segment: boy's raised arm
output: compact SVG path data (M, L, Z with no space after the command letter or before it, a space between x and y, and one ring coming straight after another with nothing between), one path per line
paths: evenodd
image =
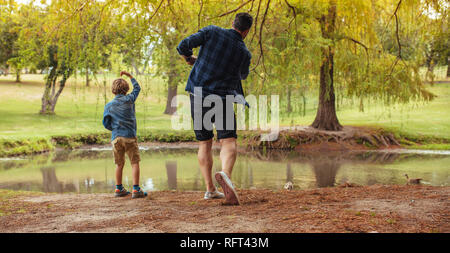
M132 102L135 102L139 94L141 89L140 86L134 77L129 73L125 71L121 71L120 76L125 75L129 77L133 86L133 91L129 94L126 96L129 97Z

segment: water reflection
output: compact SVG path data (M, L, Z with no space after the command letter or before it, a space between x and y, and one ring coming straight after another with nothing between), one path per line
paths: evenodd
M288 182L292 182L294 178L294 174L292 169L291 162L287 162L286 167L286 183Z
M200 170L197 170L197 171L194 178L193 186L192 190L196 191L201 189L200 188L202 187L201 183L203 179L201 175L201 174Z
M435 155L425 154L374 152L350 152L304 153L289 151L270 151L262 151L244 152L239 154L233 174L233 180L237 187L247 189L259 188L282 189L286 182L293 182L296 189L301 189L319 187L330 187L347 182L365 185L380 184L404 184L405 180L403 174L407 173L416 177L424 178L424 182L434 185L448 185L450 181L449 175L450 169L450 155ZM23 160L0 160L0 188L49 192L83 192L87 193L100 192L111 192L114 188L114 178L107 175L114 175L114 165L110 151L98 151L78 150L73 152L65 151L33 156ZM145 190L204 190L204 185L198 165L196 151L191 149L187 150L178 149L162 150L142 150L141 159L141 181ZM124 170L124 185L130 187L128 179L131 174L131 169L127 163ZM214 170L220 170L220 161L216 150L214 156Z
M167 175L168 189L171 190L176 190L177 188L177 162L175 161L166 161L165 164Z
M42 174L42 179L43 177L42 184L43 192L53 192L57 193L68 192L75 192L77 188L73 183L68 183L66 184L62 182L58 181L55 170L55 167L51 166L49 167L43 167L40 169Z
M336 177L338 171L340 167L340 163L332 160L318 160L320 161L313 162L311 163L314 173L316 180L316 186L319 187L331 187L335 185Z
M252 188L254 187L253 170L252 165L251 167L249 163L245 163L247 164L248 181L248 188Z

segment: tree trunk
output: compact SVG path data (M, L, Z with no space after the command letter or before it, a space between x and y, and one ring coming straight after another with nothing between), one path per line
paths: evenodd
M177 108L171 106L172 102L173 99L177 99L175 97L177 94L177 86L174 79L173 74L173 72L172 71L169 75L168 84L168 94L167 98L166 107L164 113L165 114L171 115L175 113Z
M16 81L14 82L20 82L21 81L20 78L20 70L17 70L16 73Z
M70 75L70 73L66 75L62 76L64 77L59 81L59 87L57 93L56 90L56 81L57 77L54 71L52 70L53 71L49 74L49 78L47 80L44 92L42 99L42 104L40 114L54 114L55 112L55 108L59 97L63 90L65 86L65 84Z
M434 72L433 74L434 68L434 63L433 59L434 53L432 50L430 53L426 55L426 63L427 69L426 76L426 80L428 80L432 83L434 83Z
M135 59L133 57L131 64L132 62L132 65L135 71L135 75L138 76L136 75L140 75L140 72L136 63Z
M447 62L448 67L447 70L447 75L445 76L450 77L450 57L448 57Z
M306 116L306 97L303 93L302 97L303 105L302 111L303 109L303 116Z
M292 112L291 96L291 89L292 88L288 87L287 96L287 112L290 112L288 113Z
M337 117L335 103L335 95L333 83L334 51L334 46L332 41L332 44L322 49L322 63L320 69L319 103L316 117L311 126L321 130L338 131L343 129L339 122ZM322 36L327 39L333 39L332 37L335 29L336 11L336 5L335 1L331 1L327 16L322 16L320 20Z
M45 89L41 100L42 102L41 107L40 114L50 114L51 109L50 111L51 106L50 103L51 99L51 95L50 93L53 86L53 90L54 90L56 79L56 68L52 68L47 78L45 85Z
M86 87L89 87L90 82L89 75L89 70L87 67L86 70L85 76L86 82Z

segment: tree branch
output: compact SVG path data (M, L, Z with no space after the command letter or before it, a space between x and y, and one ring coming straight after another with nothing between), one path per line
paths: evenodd
M401 60L402 59L401 50L402 49L401 46L399 35L399 22L397 12L399 9L400 5L402 1L403 0L400 0L397 5L396 10L395 8L394 14L396 22L396 35L397 43L399 48L398 49L398 56Z
M200 30L200 18L203 7L203 0L200 0L201 3L199 12L198 13L198 21L197 19L198 23L198 30Z
M261 24L260 25L259 35L259 39L258 43L260 48L260 56L258 57L258 61L254 68L252 70L256 69L260 62L261 59L264 70L264 72L267 72L265 67L264 60L264 55L262 43L262 32L265 21L269 7L270 7L270 1L272 0L268 0L266 7Z
M83 10L84 8L91 0L88 0L85 2L78 8L74 11L57 25L53 27L53 28L47 37L44 43L45 44L48 40L51 35L57 30L61 27L61 25L71 18L77 13Z
M165 0L161 0L160 4L158 6L155 11L149 19L148 22L156 15L161 6L164 1Z
M369 49L366 45L359 41L350 37L346 36L344 38L353 42L356 44L357 44L363 47L365 50L367 58L367 73L369 70L370 61L369 54Z
M285 0L286 6L287 4L289 8L292 9L294 16L295 17L296 16L296 12L295 7L290 4L289 3L287 0Z
M258 18L259 16L261 4L262 0L260 0L258 4L258 7L256 16L254 20L255 20L254 25L255 23L254 28L254 32L249 44L252 44L253 40L257 33Z
M162 3L166 0L161 0L159 4L152 15L151 15L147 21L148 24L152 19L155 16L162 5ZM134 41L133 43L135 44L136 43L141 40L144 36L144 34L141 34L143 35L137 37Z
M235 12L237 11L249 3L254 1L255 0L250 0L246 2L245 2L236 8L227 12L224 13L216 17L222 17Z
M364 48L367 53L369 48L361 42L350 37L347 36L345 37L344 38L349 40L357 44L358 44Z

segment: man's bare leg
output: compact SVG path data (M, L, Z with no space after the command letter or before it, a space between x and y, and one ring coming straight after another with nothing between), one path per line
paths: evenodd
M239 205L240 203L239 199L232 182L231 181L231 176L234 164L235 164L237 153L237 147L235 138L227 138L225 139L221 139L221 143L222 145L221 149L220 156L222 163L222 171L217 173L216 173L215 177L217 181L221 186L224 192L227 204L235 205Z
M213 164L212 149L212 139L205 141L200 141L199 144L198 156L198 160L200 167L201 172L204 178L208 193L209 192L214 192L216 189L213 182L212 177L212 168Z
M220 157L222 164L222 171L226 173L226 174L231 180L231 176L232 172L236 159L237 153L237 149L236 138L228 138L224 139L220 140L222 146L221 149L220 153Z

